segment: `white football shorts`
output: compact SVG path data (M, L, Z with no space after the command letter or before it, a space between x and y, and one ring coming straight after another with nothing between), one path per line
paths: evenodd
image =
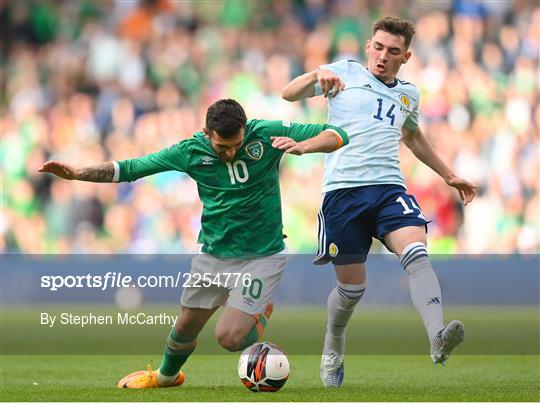
M210 309L220 306L227 306L235 308L249 314L258 314L263 312L279 282L288 262L287 250L285 249L279 253L272 255L249 260L231 259L223 259L204 253L198 254L192 259L190 275L185 284L181 299L182 307Z

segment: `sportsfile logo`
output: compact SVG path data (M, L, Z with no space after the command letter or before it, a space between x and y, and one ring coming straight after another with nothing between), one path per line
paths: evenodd
M40 279L40 287L55 292L61 289L83 288L96 289L103 291L110 288L128 288L132 287L147 288L199 288L215 286L218 287L236 287L240 284L248 288L251 284L253 276L249 273L232 272L212 273L196 273L192 274L187 272L183 273L179 272L175 276L171 275L142 275L133 277L129 275L124 275L120 272L108 272L103 275L94 275L90 274L82 275L43 275Z
M108 272L103 275L93 275L89 273L82 275L43 275L40 279L40 287L55 292L64 288L70 289L75 288L88 288L97 289L104 291L110 288L125 288L138 286L143 288L148 287L152 288L159 287L177 287L181 284L182 274L178 273L176 277L169 275L154 275L133 277L129 275L124 275L120 272Z

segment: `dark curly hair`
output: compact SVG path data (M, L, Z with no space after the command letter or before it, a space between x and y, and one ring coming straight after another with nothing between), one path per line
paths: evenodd
M247 120L245 112L241 105L236 101L232 99L223 99L216 102L209 107L206 116L206 129L210 131L214 130L221 137L226 139L234 137L240 130L240 129L245 127Z

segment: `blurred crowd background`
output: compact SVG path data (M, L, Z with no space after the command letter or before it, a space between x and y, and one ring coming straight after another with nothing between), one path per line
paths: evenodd
M480 185L478 198L464 210L455 192L403 147L400 158L410 192L416 195L430 223L429 248L432 253L536 253L540 252L539 147L540 112L539 93L540 6L537 1L357 1L341 0L209 1L137 0L0 1L0 24L2 28L1 147L2 199L0 249L4 252L39 253L186 253L196 251L201 209L195 183L183 173L165 173L128 184L95 184L63 181L35 171L48 159L57 159L79 166L112 159L121 160L153 152L192 135L203 127L206 108L219 98L235 98L245 107L248 117L317 123L326 121L326 99L317 96L302 103L287 103L280 98L280 91L289 80L321 64L345 58L364 61L363 49L375 19L387 15L405 16L416 23L417 33L411 45L413 56L398 76L419 86L421 96L421 125L442 157L460 175ZM286 157L281 168L285 231L291 252L312 253L316 250L316 214L321 201L322 155Z

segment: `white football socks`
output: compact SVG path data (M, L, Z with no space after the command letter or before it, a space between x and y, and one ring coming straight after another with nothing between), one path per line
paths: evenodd
M353 312L356 305L364 294L366 287L365 283L357 285L344 284L337 281L337 286L330 292L327 302L327 310L328 314L327 325L327 330L325 342L330 344L343 340L346 326Z
M409 244L404 250L400 258L401 266L408 273L410 293L413 304L423 320L430 342L435 337L438 331L442 329L444 325L443 320L441 291L438 279L429 260L425 244L418 242Z

